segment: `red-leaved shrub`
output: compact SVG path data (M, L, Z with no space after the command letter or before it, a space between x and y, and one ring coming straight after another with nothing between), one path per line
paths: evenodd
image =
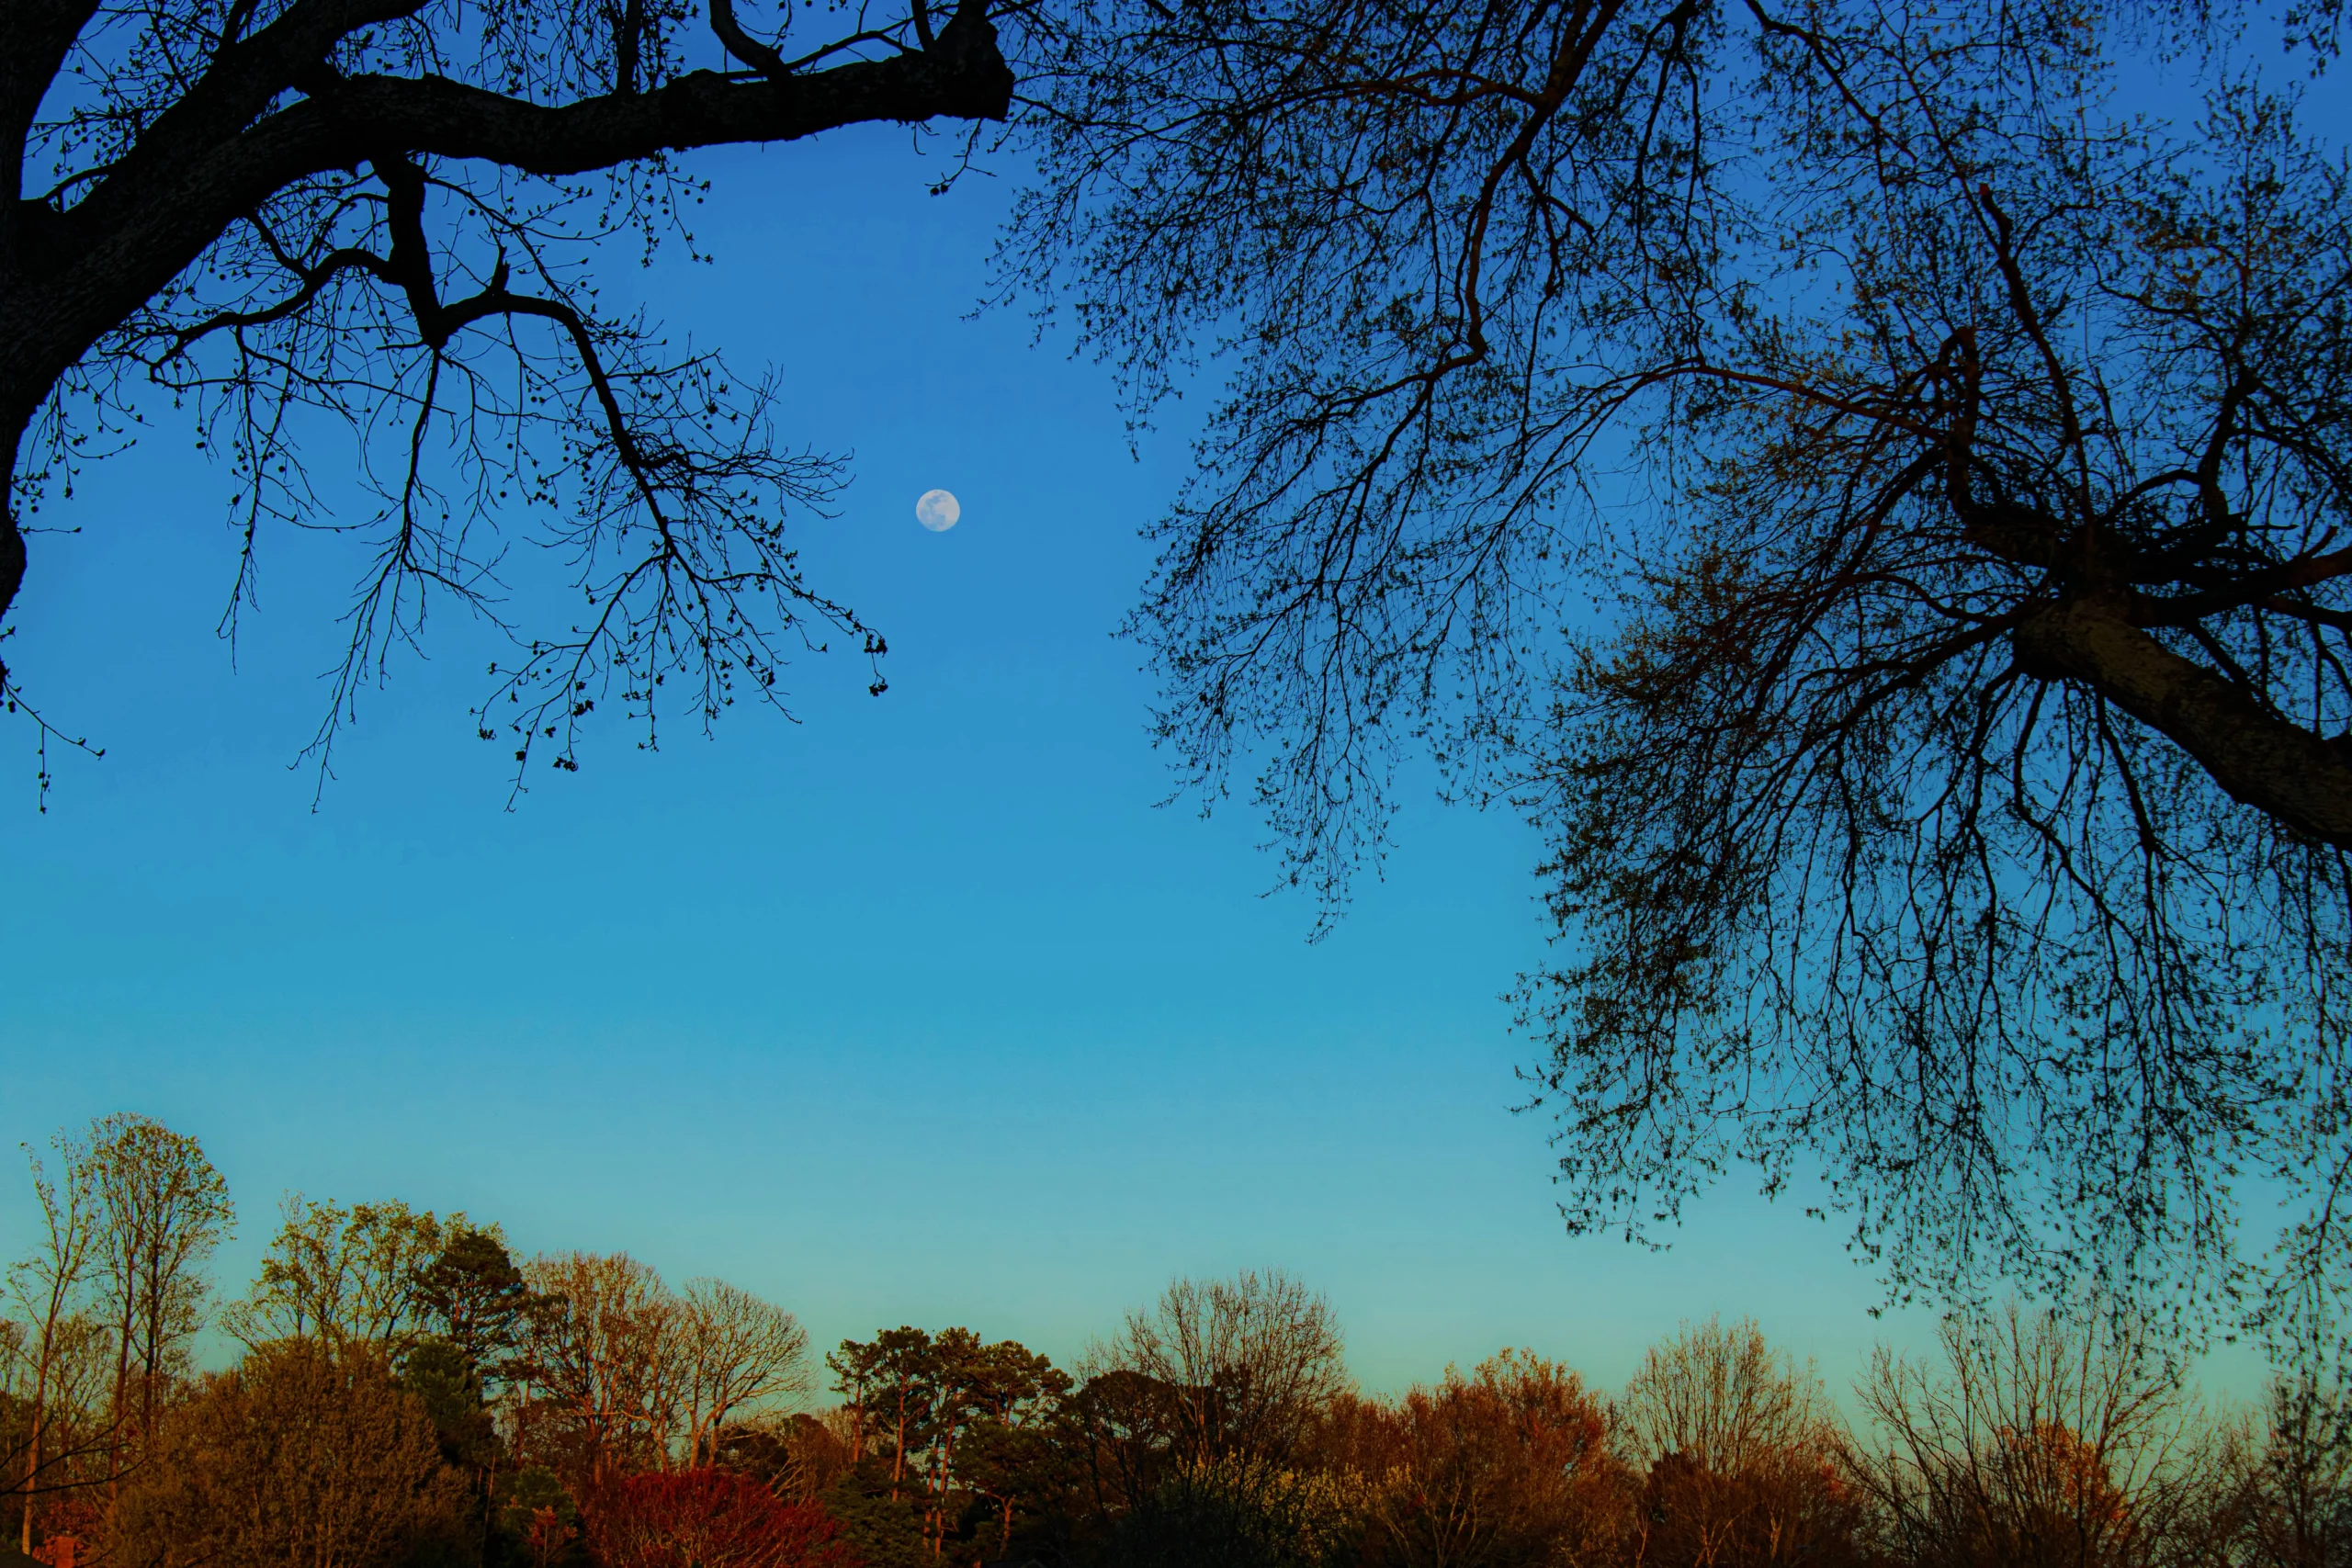
M602 1568L859 1568L859 1559L837 1539L838 1524L815 1504L783 1502L748 1476L711 1467L633 1476L607 1489L586 1516L590 1543Z

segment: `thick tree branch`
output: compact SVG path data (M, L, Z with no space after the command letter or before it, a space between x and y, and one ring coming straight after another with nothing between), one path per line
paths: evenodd
M709 0L708 16L712 31L729 51L771 79L779 81L789 74L789 68L775 50L750 36L741 27L733 11L731 0Z
M349 77L264 118L192 165L164 172L152 164L114 173L66 217L72 267L7 298L0 315L0 399L20 385L30 389L27 409L99 338L191 264L230 225L288 186L317 174L371 162L390 149L410 155L485 160L541 176L578 174L684 148L794 140L861 121L1003 118L1014 79L999 49L984 0L967 0L930 50L781 79L740 80L697 71L648 93L616 93L561 106L540 106L442 77Z
M151 125L90 199L96 202L108 189L138 194L167 189L179 174L201 163L254 122L280 95L291 90L315 91L323 81L318 73L341 39L356 30L413 14L424 0L300 0L250 39L222 43L201 78Z
M97 9L97 0L10 0L0 10L0 202L12 202L21 190L24 138L75 39Z
M2352 572L2352 547L2299 558L2233 578L2219 585L2193 592L2169 596L2141 596L2134 607L2133 621L2140 626L2187 625L2247 604L2261 603L2281 593L2312 588Z
M2352 763L2335 744L2277 715L2233 682L2167 649L2105 602L2080 600L2053 605L2020 625L2013 644L2018 666L2042 680L2073 679L2161 733L2189 753L2227 794L2301 833L2341 848L2352 848Z

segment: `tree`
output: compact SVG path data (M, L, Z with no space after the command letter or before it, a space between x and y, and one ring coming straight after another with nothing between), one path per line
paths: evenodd
M192 409L203 444L228 459L243 566L223 624L232 627L270 533L333 522L365 538L348 649L316 748L322 760L357 689L442 602L499 620L514 560L492 536L544 543L588 608L544 627L514 628L517 650L494 669L480 728L512 731L520 768L537 743L571 766L576 727L608 694L650 725L673 694L706 722L741 693L772 702L788 648L844 635L878 658L881 639L800 578L784 514L825 504L840 466L780 445L768 424L768 387L595 308L590 264L616 231L655 243L697 188L671 160L695 147L794 140L853 123L1001 119L1012 85L989 1L860 15L829 36L823 16L763 38L759 20L715 0L700 30L685 0L503 0L482 12L449 0L180 0L123 8L87 0L25 0L0 16L0 159L10 173L0 225L0 617L15 604L28 567L27 533L42 494L165 400ZM375 516L335 516L312 483L322 440L355 436Z
M905 1436L921 1450L919 1475L923 1484L925 1543L935 1559L942 1554L947 1534L956 1521L959 1482L958 1447L978 1413L974 1398L975 1382L984 1351L978 1336L966 1326L950 1326L933 1337L916 1368L918 1425Z
M1941 1334L1947 1374L1880 1350L1857 1396L1876 1427L1874 1446L1856 1450L1851 1468L1888 1519L1897 1551L1922 1568L1963 1568L2014 1563L2029 1568L2119 1568L2166 1562L2185 1543L2200 1540L2213 1462L2178 1377L2163 1365L2143 1318L2026 1312L2014 1306L1990 1321L1950 1316Z
M399 1382L421 1401L435 1424L446 1461L468 1473L486 1551L500 1521L495 1503L506 1445L491 1405L492 1392L517 1371L531 1315L544 1307L514 1263L496 1227L478 1228L458 1214L442 1225L440 1251L427 1262L410 1264L409 1310L413 1325L398 1362ZM565 1520L540 1521L528 1509L529 1519L512 1533L527 1538L535 1526L541 1547L550 1546L552 1530Z
M428 1338L411 1347L397 1363L397 1380L403 1390L416 1397L435 1424L446 1461L472 1472L486 1492L503 1452L493 1413L487 1405L481 1382L455 1347L444 1340Z
M2221 1479L2223 1489L2222 1535L2247 1568L2325 1568L2352 1560L2352 1399L2343 1386L2307 1374L2277 1379L2268 1389L2256 1416L2229 1434L2223 1448Z
M419 1306L432 1332L453 1348L470 1377L486 1383L497 1375L504 1359L521 1348L533 1309L538 1304L521 1269L514 1262L497 1228L481 1229L453 1222L442 1253L418 1273L414 1288Z
M1385 1474L1373 1505L1375 1540L1367 1560L1403 1568L1533 1568L1602 1560L1615 1551L1626 1531L1631 1486L1625 1466L1611 1450L1608 1411L1572 1371L1531 1352L1505 1350L1465 1375L1451 1366L1437 1387L1415 1387L1385 1412Z
M1155 1492L1168 1468L1173 1443L1175 1404L1171 1390L1152 1377L1128 1369L1096 1367L1071 1396L1069 1410L1082 1449L1093 1514L1101 1517L1140 1506Z
M1618 1415L1624 1455L1644 1472L1633 1517L1636 1561L1730 1564L1861 1562L1865 1519L1861 1498L1841 1475L1838 1426L1816 1376L1774 1351L1752 1322L1727 1326L1710 1319L1650 1349L1629 1383Z
M1173 1280L1152 1306L1131 1312L1120 1335L1091 1354L1089 1370L1098 1381L1105 1373L1125 1372L1148 1382L1164 1393L1170 1454L1179 1464L1196 1465L1216 1460L1280 1464L1291 1458L1329 1401L1350 1387L1344 1366L1342 1336L1327 1301L1280 1270L1246 1270L1227 1280Z
M1541 1102L1557 1115L1568 1225L1643 1236L1740 1161L1774 1192L1804 1168L1821 1174L1894 1287L1957 1291L2002 1269L2232 1305L2234 1172L2250 1164L2309 1197L2276 1272L2306 1275L2337 1254L2351 1158L2342 1015L2352 802L2346 663L2346 189L2337 162L2278 99L2217 81L2200 122L2135 119L2115 95L2135 59L2199 60L2207 8L1967 3L1924 11L1864 0L1125 6L1106 1L1058 64L1052 130L1007 276L1075 299L1087 340L1128 368L1148 404L1213 353L1228 378L1135 626L1165 679L1159 733L1204 789L1250 764L1290 873L1337 908L1352 868L1380 852L1396 767L1426 748L1464 794L1523 807L1549 835L1552 913L1567 958L1522 990ZM2335 6L2290 8L2301 42L2332 50Z
M118 1436L127 1427L142 1440L153 1430L158 1404L185 1364L189 1344L201 1326L208 1284L203 1269L234 1218L225 1182L206 1158L198 1140L140 1115L123 1113L102 1119L93 1126L90 1151L93 1184L103 1219L96 1267L101 1310L115 1359L109 1410ZM119 1435L115 1463L120 1464Z
M1108 1543L1107 1561L1140 1568L1340 1568L1360 1560L1371 1501L1363 1478L1348 1474L1301 1471L1227 1456L1183 1464L1172 1469L1144 1505L1117 1519Z
M347 1208L291 1194L285 1199L283 1226L263 1260L259 1276L248 1297L224 1313L224 1328L249 1346L280 1338L316 1337L332 1344L355 1341L374 1345L396 1358L425 1329L424 1269L443 1256L447 1239L467 1229L462 1213L444 1222L430 1212L415 1212L398 1200Z
M782 1497L804 1501L820 1498L850 1468L854 1414L838 1406L820 1413L795 1412L782 1418L729 1424L719 1429L716 1441L718 1466L749 1474Z
M570 1479L576 1493L593 1494L627 1472L663 1462L676 1425L682 1391L675 1346L676 1303L656 1270L625 1255L572 1252L535 1258L525 1268L526 1278L545 1304L534 1317L520 1388L519 1416L526 1445Z
M686 1461L690 1466L716 1463L718 1433L728 1420L750 1417L806 1395L809 1385L806 1333L792 1314L722 1280L700 1279L688 1282L681 1302L680 1328L683 1343Z
M533 1466L514 1473L502 1490L503 1504L496 1519L511 1549L509 1560L527 1561L536 1568L546 1568L571 1556L580 1538L580 1514L574 1500L554 1473L544 1467Z
M39 1335L17 1322L0 1319L0 1358L14 1358L7 1378L11 1397L1 1450L10 1461L15 1477L5 1494L18 1504L17 1536L76 1534L96 1508L95 1495L109 1479L121 1432L108 1396L115 1359L112 1337L86 1314L77 1314L61 1321L48 1340L46 1384L40 1375L42 1348ZM40 1467L32 1470L37 1438ZM44 1396L37 1404L32 1395L38 1386Z
M997 1557L1011 1556L1017 1517L1064 1497L1073 1478L1065 1406L1073 1381L1045 1356L1008 1339L986 1346L974 1359L967 1376L967 1395L972 1413L956 1461L957 1477L978 1502L995 1512Z
M839 1527L812 1503L785 1503L745 1476L716 1468L690 1468L669 1472L630 1476L600 1498L589 1517L589 1532L598 1561L611 1568L854 1568L855 1559L835 1540Z
M870 1344L847 1339L829 1359L843 1391L856 1390L858 1426L870 1426L870 1440L889 1447L889 1503L898 1505L910 1480L921 1483L922 1531L925 1550L936 1558L954 1522L952 1502L958 1481L956 1445L978 1412L974 1404L975 1381L985 1352L978 1337L967 1327L950 1327L936 1334L904 1325L897 1329L881 1331ZM862 1458L867 1442L861 1438L854 1451Z
M654 1269L622 1254L568 1253L534 1258L521 1272L526 1298L500 1279L486 1252L470 1251L474 1268L443 1270L444 1285L461 1277L474 1338L486 1345L492 1337L489 1305L515 1309L526 1325L522 1347L503 1371L514 1393L526 1447L539 1452L584 1492L594 1493L627 1470L708 1465L725 1421L769 1412L798 1396L806 1386L806 1335L790 1314L723 1281L699 1279L682 1294L672 1292Z
M911 1453L920 1443L936 1394L934 1343L927 1331L909 1325L878 1332L875 1342L843 1341L838 1351L828 1354L827 1362L856 1417L852 1459L854 1463L865 1458L870 1445L886 1438L888 1448L890 1498L898 1503Z
M33 1546L39 1493L87 1481L65 1470L91 1454L105 1437L88 1422L73 1419L86 1409L86 1400L74 1398L74 1366L89 1367L99 1346L97 1331L80 1312L98 1239L99 1201L89 1145L60 1132L51 1140L59 1172L51 1178L38 1155L28 1153L41 1230L32 1254L9 1268L8 1284L30 1331L22 1353L31 1373L20 1467L9 1489L20 1499L19 1550L28 1555Z
M1628 1455L1645 1465L1679 1452L1713 1472L1735 1472L1763 1461L1776 1451L1818 1446L1833 1418L1818 1378L1773 1349L1755 1323L1743 1321L1727 1326L1713 1318L1701 1325L1685 1324L1676 1336L1649 1349L1627 1387L1618 1417Z
M952 1326L938 1333L903 1325L867 1342L846 1340L826 1359L845 1402L835 1414L838 1436L808 1428L773 1446L814 1450L798 1459L784 1453L769 1468L826 1473L827 1496L860 1553L877 1562L909 1556L908 1535L920 1535L921 1555L935 1560L949 1552L951 1536L978 1550L991 1533L999 1551L1009 1551L1023 1509L1068 1488L1075 1455L1064 1447L1063 1403L1072 1381L1045 1358L1012 1341L986 1342L968 1327Z
M148 1462L126 1481L116 1517L114 1546L121 1560L171 1568L198 1563L245 1568L302 1563L313 1568L367 1568L401 1562L406 1551L453 1527L458 1486L442 1464L432 1423L421 1406L394 1384L382 1356L358 1345L335 1350L315 1340L291 1340L251 1350L237 1371L207 1376L165 1412Z

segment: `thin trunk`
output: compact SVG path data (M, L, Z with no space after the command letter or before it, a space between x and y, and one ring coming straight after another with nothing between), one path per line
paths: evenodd
M46 1388L53 1353L55 1313L52 1309L43 1328L36 1371L36 1383L30 1415L30 1426L21 1515L19 1551L28 1557L32 1552L35 1509L35 1490L41 1465L43 1443L46 1433Z
M43 1432L43 1410L40 1388L46 1372L46 1355L44 1355L37 1383L36 1400L31 1417L31 1430L20 1519L20 1551L28 1557L32 1553L35 1508L35 1484L40 1464Z
M119 1317L115 1324L117 1359L109 1404L108 1462L108 1487L110 1502L117 1495L122 1466L122 1438L126 1425L132 1318L130 1303L134 1296L127 1279L118 1297Z
M891 1498L894 1504L900 1500L900 1483L904 1470L905 1438L908 1418L907 1398L908 1393L907 1386L902 1377L898 1388L897 1420L894 1445Z
M935 1561L944 1551L944 1507L946 1497L948 1461L948 1438L944 1433L942 1438L934 1441L932 1471L933 1509L933 1549Z

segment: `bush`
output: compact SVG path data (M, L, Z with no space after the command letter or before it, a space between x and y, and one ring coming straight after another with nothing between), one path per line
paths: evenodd
M444 1463L435 1425L421 1402L396 1385L383 1358L355 1348L334 1353L312 1341L288 1341L258 1348L234 1371L205 1377L163 1416L148 1461L125 1483L114 1527L115 1560L166 1568L202 1563L208 1568L376 1568L457 1540L463 1484Z

